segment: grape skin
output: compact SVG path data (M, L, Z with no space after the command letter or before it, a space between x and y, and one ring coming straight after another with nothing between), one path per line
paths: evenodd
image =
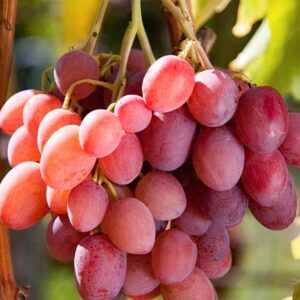
M80 295L86 300L111 300L115 298L120 291L125 279L127 262L126 253L122 251L113 245L105 235L98 235L96 236L89 236L81 240L76 250L75 255L74 264L76 283Z
M96 158L91 157L82 150L80 146L78 137L79 129L78 125L67 125L56 131L50 138L44 148L41 158L41 171L43 178L47 185L48 185L55 189L61 190L65 190L73 188L85 179L91 171L96 161Z
M8 145L7 152L9 164L13 167L23 162L28 161L39 161L41 155L38 148L35 140L33 139L24 126L20 126L12 135Z
M136 73L145 71L146 69L146 64L144 54L142 50L138 49L131 49L129 55L127 65L127 70L130 72Z
M60 108L62 104L60 100L55 97L51 95L43 94L39 94L34 96L28 100L24 107L23 113L23 117L24 125L33 138L37 139L38 130L40 123L44 117L47 113L54 109Z
M217 191L224 191L232 188L239 180L243 170L244 164L244 149L242 145L235 136L230 127L226 126L223 126L218 128L203 128L195 139L192 153L193 165L198 177L202 180L204 184Z
M78 244L86 235L75 230L70 223L67 215L63 215L52 218L47 227L46 240L47 238L47 247L49 252L51 256L57 260L65 262L68 261L73 261L75 253L76 248Z
M187 159L190 153L191 148L196 129L196 123L185 106L183 106L175 111L164 114L154 114L149 125L140 135L141 142L145 158L155 168L162 171L171 171L180 167Z
M103 221L102 227L104 231L115 245L122 250L132 254L147 254L152 250L155 238L155 226L153 218L149 210L142 202L135 198L124 198L111 204L108 209Z
M38 222L49 210L46 200L46 186L41 176L39 163L34 162L23 162L8 172L2 181L0 187L0 221L12 229L19 230L27 228Z
M166 221L174 219L180 216L183 212L186 206L186 197L183 189L179 181L172 174L165 172L157 171L153 171L148 173L138 182L135 193L138 199L142 201L149 209L156 220Z
M233 80L225 73L221 71L213 69L209 69L198 73L195 77L195 85L192 93L188 101L188 107L192 115L199 123L209 127L218 127L223 125L231 119L237 108L238 101L237 92L237 88Z
M67 209L69 218L72 225L77 231L82 232L86 232L91 230L95 228L101 222L104 217L108 204L108 195L104 187L90 179L84 181L74 188L72 190L69 197L67 204Z
M71 190L72 189L66 190L58 190L54 189L49 186L47 186L46 192L47 204L51 211L57 214L67 214L67 201L68 201Z
M197 249L196 245L189 235L175 228L163 232L157 237L152 253L152 266L155 277L159 279L162 283L167 285L177 283L182 281L191 274L195 266L197 257Z
M23 125L23 110L26 103L29 99L35 95L43 93L37 90L30 89L28 90L24 90L17 93L11 96L5 103L2 108L0 112L0 127L2 131L11 136L17 129Z
M42 152L43 149L46 143L53 133L64 126L69 125L79 125L81 124L81 120L80 116L76 113L69 110L59 108L51 111L47 113L40 123L38 130L37 141L40 152Z
M134 180L140 173L142 169L143 163L143 154L141 145L139 140L137 136L133 133L125 133L122 137L121 141L117 147L112 153L107 156L100 158L99 161L101 169L104 174L108 179L117 184L124 185L128 184Z
M191 95L194 85L194 70L186 61L176 56L171 55L167 55L160 58L153 63L148 70L145 75L142 86L143 95L146 105L154 111L164 113L173 111L177 109L185 103Z
M136 73L128 77L126 85L124 92L124 95L133 95L131 94L137 95L142 97L142 84L144 77L146 73L145 71L137 73Z
M281 145L285 138L288 130L288 113L287 108L282 97L274 88L263 86L259 87L253 87L247 91L241 96L235 118L235 125L238 136L242 143L251 149L252 151L264 153L270 153Z

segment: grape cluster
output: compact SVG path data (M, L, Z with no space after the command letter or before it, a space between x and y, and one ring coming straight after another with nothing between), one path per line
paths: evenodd
M135 299L148 299L161 293L165 299L188 299L215 300L217 296L210 279L220 278L229 271L232 261L228 231L240 223L248 207L259 222L269 229L280 230L287 228L294 220L297 208L297 196L292 177L288 173L287 166L300 167L300 140L297 135L300 128L300 113L289 113L280 94L274 88L252 86L230 70L208 69L195 74L191 65L181 58L171 55L160 57L147 71L141 53L136 50L130 53L125 94L114 106L109 106L112 93L104 87L97 87L88 82L76 85L70 98L82 109L76 110L62 108L62 100L73 83L83 79L102 80L112 83L117 75L117 67L110 68L109 77L101 74L105 60L98 60L82 51L72 50L59 59L54 69L55 86L50 95L36 90L24 90L10 97L0 112L0 128L11 137L8 146L8 160L12 167L0 185L0 220L10 228L17 230L31 227L51 211L52 217L47 229L47 245L51 255L59 261L74 261L76 285L83 300L114 299L120 292Z

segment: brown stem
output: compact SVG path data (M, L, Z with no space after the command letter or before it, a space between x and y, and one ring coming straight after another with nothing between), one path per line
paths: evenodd
M1 11L0 22L0 72L1 76L0 83L0 107L6 98L6 95L8 87L10 70L11 66L12 56L13 43L15 27L17 0L0 0L0 7Z

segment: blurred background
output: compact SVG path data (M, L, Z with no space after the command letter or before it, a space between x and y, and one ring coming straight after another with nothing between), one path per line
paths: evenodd
M244 70L254 84L271 85L279 90L285 98L290 109L300 111L300 89L300 1L296 0L279 1L257 0L191 0L192 7L197 28L207 26L212 28L216 34L216 41L209 55L213 64L225 68L229 66ZM272 300L283 299L292 295L293 285L300 276L300 217L287 231L275 232L263 228L248 212L242 224L232 231L233 266L230 272L222 279L214 282L217 289L220 300ZM93 25L99 0L19 0L17 17L13 64L9 89L9 95L21 90L31 88L41 89L41 75L44 69L54 64L58 57L72 47L84 44ZM12 249L14 268L18 285L31 285L30 300L79 300L73 278L72 264L57 263L48 256L45 244L45 231L49 218L31 228L22 232L11 231ZM118 53L123 34L130 18L130 0L111 0L98 47L98 51ZM145 26L156 57L166 54L171 51L166 21L159 0L143 0L142 5ZM7 137L1 134L1 179L9 168L6 158ZM300 193L300 175L298 171L292 170L294 178Z

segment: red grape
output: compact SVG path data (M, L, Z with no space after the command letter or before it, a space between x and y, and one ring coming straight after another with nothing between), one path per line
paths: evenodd
M7 152L9 164L13 167L23 162L28 161L39 161L41 155L37 146L36 142L28 132L24 126L21 126L14 132L10 140L8 145Z
M125 279L126 271L126 253L117 248L108 240L106 236L100 235L95 236L89 236L80 241L75 253L74 266L77 287L81 296L86 300L107 299L114 299L120 291Z
M166 172L156 171L152 171L147 174L138 182L135 193L137 198L143 202L149 209L156 220L160 220L165 221L174 219L180 216L183 212L186 206L186 197L183 189L179 181L171 174Z
M232 130L228 126L224 126L217 128L203 128L196 138L194 144L192 156L193 156L193 166L198 176L206 185L215 190L220 191L231 189L238 181L242 173L244 165L244 150L242 145L235 136Z
M266 87L253 87L247 91L241 96L235 118L235 123L237 134L241 141L253 151L258 152L271 152L280 146L284 140L286 136L288 128L288 112L283 99L279 93L274 89L270 87Z
M57 214L67 214L67 201L68 201L71 190L72 189L66 190L58 190L54 189L49 186L47 186L46 194L48 207L49 207L51 211Z
M67 125L56 131L50 138L44 148L41 158L41 170L44 181L50 186L55 189L64 189L64 190L73 188L85 179L91 171L96 161L96 158L91 157L82 150L80 146L78 137L79 131L79 127L76 125Z
M195 75L195 85L192 94L188 101L188 108L195 119L202 124L209 127L216 127L224 125L232 117L236 110L238 102L237 92L237 88L233 80L225 73L221 71L213 69L208 69Z
M183 281L186 277L190 275L194 268L196 263L197 255L197 249L196 245L189 235L177 229L171 229L160 233L156 240L154 247L152 251L152 266L155 277L159 279L162 283L167 285L172 284Z
M108 179L117 184L124 185L129 183L133 181L140 173L142 169L143 163L143 154L141 145L139 140L134 133L125 133L122 137L121 141L117 147L112 153L107 156L100 158L99 161L101 168L101 170Z
M144 54L142 50L136 49L131 49L130 53L129 54L127 66L127 70L131 72L136 73L141 72L146 70L146 66Z
M153 167L163 171L171 171L180 167L187 159L190 152L192 143L196 129L196 123L191 116L187 108L183 106L175 111L170 113L153 115L152 119L148 127L140 135L142 145L145 157Z
M145 75L142 86L143 96L148 107L155 111L163 113L172 111L183 105L188 99L193 91L194 83L194 72L192 67L184 60L176 56L168 55L160 58L150 66Z
M126 84L125 90L124 91L124 95L130 95L134 94L135 95L142 96L142 83L146 72L144 71L142 72L136 73L128 77Z
M0 187L0 221L9 227L9 228L17 230L28 228L38 222L49 210L46 200L46 186L41 176L39 163L34 162L23 162L8 172L2 181Z

